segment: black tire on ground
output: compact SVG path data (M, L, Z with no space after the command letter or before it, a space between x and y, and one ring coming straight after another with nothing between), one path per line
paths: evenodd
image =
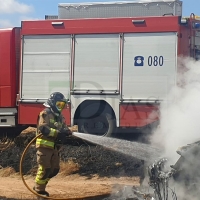
M91 116L89 110L84 111L83 116L88 116L78 120L78 131L84 133L92 134L94 135L110 137L113 133L116 127L116 121L110 113L110 112L105 110L104 112L95 114L94 116ZM87 114L84 112L88 112Z

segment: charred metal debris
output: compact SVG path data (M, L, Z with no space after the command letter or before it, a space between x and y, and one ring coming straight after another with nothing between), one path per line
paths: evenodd
M170 188L169 185L169 181L170 179L176 171L173 169L169 170L171 171L166 171L164 170L165 164L167 161L168 160L164 158L157 161L153 163L153 164L148 167L149 183L150 187L153 188L154 192L154 197L152 197L152 200L154 199L157 200L168 200L169 198L169 196L171 196L170 199L175 200L177 200L177 197L175 191Z
M148 185L147 187L139 186L141 187L130 186L126 186L116 192L111 197L103 199L106 200L177 200L177 196L174 189L173 191L169 186L169 181L173 176L176 171L176 170L172 169L168 171L165 169L165 165L167 161L168 160L164 158L159 160L154 162L154 163L147 167L148 179Z

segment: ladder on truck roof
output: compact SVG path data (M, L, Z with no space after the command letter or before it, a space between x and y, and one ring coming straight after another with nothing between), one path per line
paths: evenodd
M190 56L194 58L196 60L200 60L200 21L197 16L196 17L194 13L193 12L190 16Z

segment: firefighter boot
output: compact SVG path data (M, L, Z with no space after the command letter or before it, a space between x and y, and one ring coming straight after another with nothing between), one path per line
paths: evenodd
M43 200L48 199L44 197L49 197L49 193L45 191L37 191L36 192L35 187L33 187L33 190L40 195L45 196L43 197L37 196L37 200Z

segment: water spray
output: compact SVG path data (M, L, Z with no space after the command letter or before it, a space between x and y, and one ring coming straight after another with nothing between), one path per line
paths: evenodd
M81 138L82 139L105 147L109 149L117 151L121 153L145 160L151 160L157 156L157 159L161 155L161 151L158 149L149 145L136 142L133 142L111 138L103 137L75 132L72 133L73 137ZM138 200L142 198L142 200L168 200L168 196L169 191L168 182L173 174L173 170L168 172L163 171L165 162L168 160L164 159L160 159L159 161L156 161L151 165L148 168L149 184L154 190L155 197L153 197L149 194L143 193L136 189L137 188L132 187L132 193L138 196ZM20 161L20 175L23 182L26 187L30 192L39 197L45 199L53 199L50 197L45 197L37 193L29 187L25 181L22 168L24 159L27 152L30 147L41 134L33 138L26 147L22 154ZM178 200L174 192L172 194L173 200ZM79 198L67 198L69 200L73 199L76 200L83 199L84 197ZM53 198L55 200L66 200L66 198Z
M138 142L135 142L126 140L116 139L118 138L105 137L94 135L76 132L73 132L73 136L80 138L84 140L95 144L100 145L108 149L136 158L141 160L148 161L148 163L152 162L156 159L160 158L162 154L163 153L161 149L158 148L151 145Z

